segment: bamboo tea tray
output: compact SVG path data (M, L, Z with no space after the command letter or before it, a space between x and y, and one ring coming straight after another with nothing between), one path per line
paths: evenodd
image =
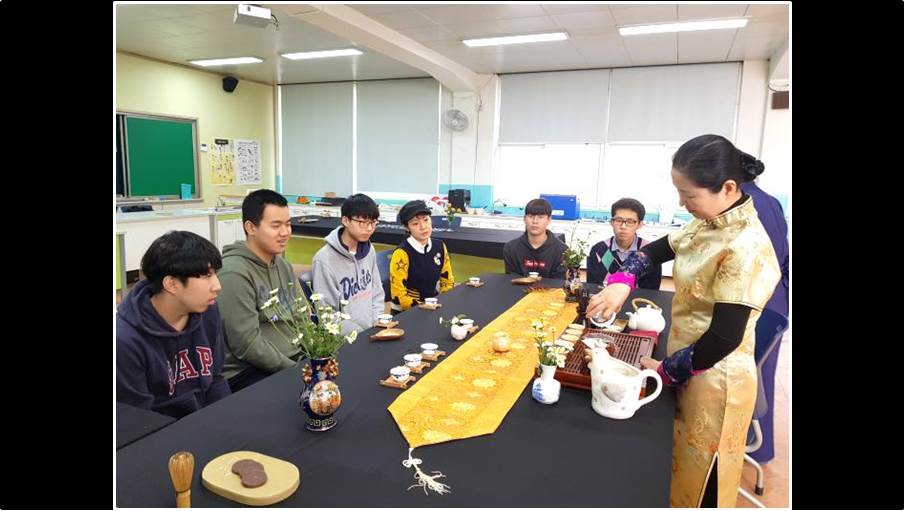
M422 352L421 354L423 360L426 360L435 362L439 360L439 358L446 355L446 352L437 350L431 355L426 354Z
M395 327L398 326L399 322L395 320L393 320L386 324L383 324L378 322L373 325L375 327L379 328L390 329Z
M400 382L390 375L386 379L378 381L380 385L393 388L408 389L408 383L415 381L416 377L410 375L404 382Z
M442 306L441 302L434 305L423 303L418 305L418 308L428 310L436 310L442 307Z
M423 372L426 368L431 366L430 362L422 361L419 365L415 367L411 367L409 366L410 371L413 373L422 374Z

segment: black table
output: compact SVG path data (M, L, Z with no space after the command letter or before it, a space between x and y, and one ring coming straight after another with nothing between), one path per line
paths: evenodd
M116 445L119 449L140 439L176 421L176 418L117 402L116 407Z
M174 505L174 494L167 470L168 457L181 449L193 452L196 465L192 491L193 507L236 505L204 489L199 473L211 459L230 451L251 450L292 462L301 470L300 488L279 506L291 507L470 507L476 506L563 507L668 507L675 394L667 387L655 401L639 409L632 419L621 421L601 417L590 408L590 391L563 387L559 403L545 406L531 399L529 383L494 434L417 448L413 455L424 460L423 471L441 470L453 493L427 496L420 487L405 491L414 481L414 471L401 465L407 457L407 444L386 408L402 391L377 385L377 380L387 376L389 367L400 364L405 353L418 352L420 343L434 341L449 354L462 344L450 338L448 327L438 325L438 318L464 312L484 326L524 296L523 288L510 283L511 275L484 274L487 285L479 289L461 285L439 298L445 307L436 311L414 309L396 316L407 334L399 341L369 341L371 330L361 333L357 342L340 350L340 372L337 382L342 392L342 404L337 413L338 425L326 433L304 431L304 414L297 403L302 384L298 368L284 370L184 418L176 423L116 452L116 506L165 507ZM639 289L634 295L654 299L669 317L672 293ZM667 337L664 331L655 356L664 356ZM561 280L545 279L544 285L561 285Z
M452 231L444 230L435 228L431 237L443 241L451 253L498 259L503 259L503 248L505 243L522 235L524 230L488 229L489 228L457 227ZM335 217L326 217L309 216L292 218L292 234L324 238L333 230L341 224L340 219ZM397 223L380 222L371 237L372 242L394 245L398 245L410 235ZM298 218L317 219L317 222L305 223L299 222ZM559 238L564 240L564 235L558 234Z

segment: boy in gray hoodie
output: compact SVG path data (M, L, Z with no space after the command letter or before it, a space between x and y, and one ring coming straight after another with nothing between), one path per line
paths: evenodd
M365 194L355 194L347 198L341 208L341 225L327 235L324 246L314 256L312 269L313 291L322 296L322 301L338 311L342 300L342 308L351 318L342 322L342 333L346 334L352 330L360 332L372 327L376 323L378 315L383 313L385 296L374 250L369 240L375 229L379 216L378 205Z
M296 280L291 265L282 257L291 234L290 214L286 198L271 190L258 190L245 197L242 207L243 225L247 239L224 247L222 265L219 275L223 288L217 299L224 322L227 339L228 351L223 372L234 392L280 370L295 366L301 352L300 348L290 342L284 332L277 331L260 309L270 297L271 290L279 288L278 295L282 303L290 303L301 294L300 283Z

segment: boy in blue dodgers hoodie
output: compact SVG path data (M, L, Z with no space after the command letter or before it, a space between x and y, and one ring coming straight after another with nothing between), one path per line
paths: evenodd
M171 231L154 241L142 258L141 269L146 278L137 284L118 308L116 328L117 340L116 360L117 382L117 400L137 407L180 418L230 394L230 390L221 373L226 349L221 319L215 299L221 288L216 272L221 266L220 254L214 245L199 235L184 231Z
M385 296L374 250L369 240L375 229L379 216L379 208L371 198L363 194L355 194L347 198L341 208L341 225L327 235L325 245L314 255L312 271L313 291L322 296L323 302L338 310L341 300L348 301L343 310L351 317L342 322L342 333L346 334L353 330L360 331L370 328L376 323L378 315L383 313Z
M277 295L282 304L290 304L301 295L300 283L296 280L292 267L283 257L291 235L290 211L286 199L275 191L263 189L247 194L242 205L242 221L247 238L223 247L223 266L220 276L224 288L218 299L225 326L228 350L224 372L232 391L236 392L280 370L296 366L302 349L293 343L278 320L273 324L261 310L264 303L271 299L271 290L278 289Z

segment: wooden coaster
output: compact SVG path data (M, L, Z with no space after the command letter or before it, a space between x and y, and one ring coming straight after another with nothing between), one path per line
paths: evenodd
M482 281L476 284L472 284L470 281L465 284L465 285L476 288L483 287L485 284L486 283Z
M394 320L387 324L382 324L378 322L373 325L375 327L382 328L386 329L393 328L396 326L398 326L399 322Z
M379 384L385 386L395 388L407 389L408 383L415 381L416 377L411 375L404 382L400 382L396 380L390 375L387 379L379 381Z
M416 367L411 367L409 366L410 371L413 373L421 374L426 368L431 366L430 362L423 361Z
M446 353L447 352L438 350L433 353L435 354L430 355L423 353L421 353L422 357L423 360L427 360L436 362L441 357L446 355Z
M442 303L438 303L435 305L430 305L425 303L417 305L419 306L417 307L421 309L431 310L435 310L442 307Z
M467 329L469 334L473 334L475 332L479 329L479 326L477 325L473 325Z

